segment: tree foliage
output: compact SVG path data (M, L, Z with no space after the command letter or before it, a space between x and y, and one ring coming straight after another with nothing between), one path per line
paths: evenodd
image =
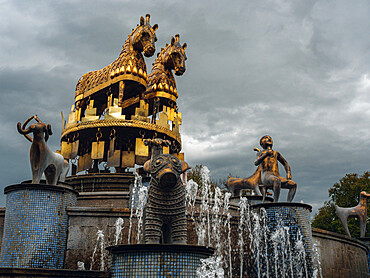
M312 224L312 227L318 228L338 233L345 234L344 228L335 213L335 205L342 207L355 207L359 202L360 191L365 191L370 193L370 172L365 172L362 176L355 174L348 174L337 183L334 184L329 190L329 201L325 202L323 207L319 208L318 212L314 217ZM350 218L348 221L348 227L352 237L360 237L360 232L359 223L358 219ZM370 237L370 229L368 224L365 237ZM368 215L369 213L369 206L368 208Z
M193 167L187 172L187 179L189 180L193 179L192 180L198 184L200 190L204 185L205 181L204 178L204 174L205 172L203 168L204 166L200 164L198 164ZM210 184L210 188L211 192L214 192L215 187L220 187L222 191L223 190L227 190L225 184L226 186L226 179L218 179L218 180L210 178L209 182Z
M190 180L192 179L195 182L199 185L201 185L203 184L203 180L201 172L202 170L203 165L199 165L199 164L190 169L187 173L187 179Z

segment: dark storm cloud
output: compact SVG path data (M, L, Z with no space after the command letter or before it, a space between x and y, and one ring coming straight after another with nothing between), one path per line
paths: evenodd
M2 3L0 31L0 50L1 132L0 139L2 187L30 178L28 158L29 143L16 132L15 124L36 113L44 121L52 124L54 131L49 143L53 149L58 149L62 110L66 118L73 101L75 84L84 73L104 67L116 58L127 36L139 21L140 16L150 12L152 24L159 23L157 49L170 42L170 37L179 32L181 42L187 42L187 72L177 79L180 109L183 114L182 140L187 162L193 165L201 163L209 167L214 178L226 178L228 174L247 176L254 172L255 148L261 136L269 133L275 141L275 146L291 164L294 179L299 185L296 201L303 200L317 208L327 199L327 189L347 173L368 171L370 108L369 38L367 34L370 26L370 4L366 1L302 1L266 0L262 1L122 1L56 1L10 1ZM154 59L147 59L148 71Z

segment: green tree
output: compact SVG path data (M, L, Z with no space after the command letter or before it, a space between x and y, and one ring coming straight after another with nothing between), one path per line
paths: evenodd
M314 217L312 224L312 227L318 228L338 233L345 234L344 228L335 213L335 204L341 207L355 207L359 202L359 196L361 191L370 192L370 172L365 172L362 176L355 174L348 174L337 183L334 184L329 190L329 194L330 200L325 202L323 207L319 208L318 213ZM360 237L360 232L359 223L358 219L350 218L348 221L348 227L352 237ZM365 237L370 237L370 228L367 226ZM369 212L369 206L368 208L368 214Z
M201 189L204 185L205 181L202 176L202 173L203 169L201 169L205 166L198 164L193 167L187 172L187 180L191 180L191 179L199 185L199 189ZM226 190L226 179L218 179L218 180L210 178L209 182L211 186L210 185L211 192L213 192L214 194L215 187L220 187L222 191L223 190Z
M198 164L193 167L187 172L187 179L190 180L192 179L195 182L200 186L203 184L203 179L201 173L203 165Z

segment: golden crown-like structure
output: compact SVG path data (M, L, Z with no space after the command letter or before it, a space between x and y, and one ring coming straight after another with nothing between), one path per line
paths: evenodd
M118 58L109 65L102 69L84 74L76 84L75 101L68 118L64 123L61 138L61 153L65 159L79 159L72 175L85 170L92 172L98 172L98 165L102 162L106 162L106 167L115 167L117 172L123 172L125 168L131 168L137 165L143 165L150 157L150 150L144 143L144 139L159 138L171 141L171 146L164 148L163 152L173 154L182 160L180 131L181 117L176 102L178 95L175 81L172 70L178 75L182 75L185 70L185 53L186 43L182 47L179 42L179 35L172 37L171 42L162 49L154 63L151 72L148 76L144 56L150 57L154 54L156 37L157 24L150 26L150 15L146 15L146 19L140 17L140 23L130 34L125 42Z

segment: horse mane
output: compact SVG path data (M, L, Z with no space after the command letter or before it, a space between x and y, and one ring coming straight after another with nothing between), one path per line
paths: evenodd
M128 36L123 46L118 58L117 59L122 56L124 56L128 52L127 50L130 43L130 39L131 39L133 34L139 26L138 26L132 30L132 31Z
M130 53L129 48L130 42L133 35L133 34L140 25L139 24L136 28L132 29L131 33L128 36L125 42L119 55L108 67L111 66L114 71L117 67L120 67L122 62L126 55Z
M161 70L161 71L163 70L162 67L159 66L162 65L163 59L162 59L164 54L168 49L170 46L171 45L167 45L166 47L161 49L161 51L158 55L153 64L152 71L156 71Z

